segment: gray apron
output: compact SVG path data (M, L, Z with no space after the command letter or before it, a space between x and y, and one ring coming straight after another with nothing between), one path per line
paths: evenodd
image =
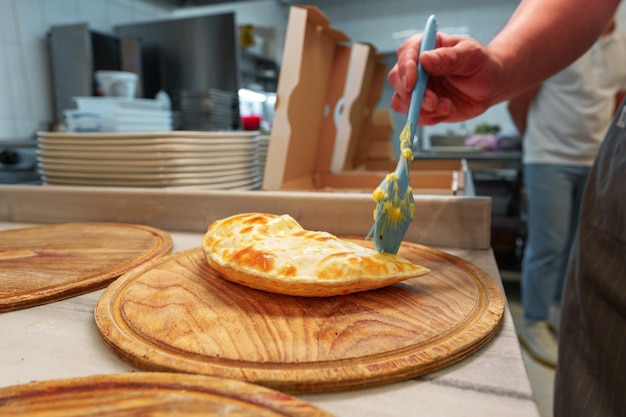
M626 106L622 103L597 156L587 184L581 208L578 235L572 248L566 285L563 296L562 313L559 341L559 355L556 377L554 403L554 417L626 416Z

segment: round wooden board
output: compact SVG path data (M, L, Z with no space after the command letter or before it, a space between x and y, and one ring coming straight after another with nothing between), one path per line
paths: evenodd
M207 376L164 373L141 373L133 373L95 376L45 381L0 388L0 415L61 417L82 416L167 416L181 417L194 416L217 416L225 415L243 417L333 417L308 403L283 393L240 381L229 380Z
M432 270L428 275L376 290L325 298L287 296L259 291L224 280L207 265L202 248L191 249L151 262L128 273L109 286L98 301L95 311L96 324L105 342L125 360L142 369L197 373L247 381L290 393L307 393L344 390L377 385L403 380L436 370L466 357L487 342L500 329L504 308L504 298L500 287L491 277L471 263L441 251L410 243L403 243L398 254ZM370 247L372 242L353 240Z
M29 227L0 231L0 312L24 308L51 302L89 292L106 286L113 280L138 265L171 252L173 245L171 237L168 233L148 226L117 223L64 223Z

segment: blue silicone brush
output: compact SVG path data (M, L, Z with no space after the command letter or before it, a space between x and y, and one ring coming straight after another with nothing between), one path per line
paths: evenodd
M393 254L397 253L403 238L414 216L415 205L412 190L409 183L410 175L410 164L413 159L412 144L429 75L423 69L418 57L418 63L417 67L418 75L417 83L412 92L408 114L407 121L400 135L400 154L395 172L387 174L385 178L373 193L373 197L376 202L376 207L374 211L374 223L367 237L373 236L377 251ZM435 16L431 15L427 21L420 49L420 57L422 52L436 47L437 21Z

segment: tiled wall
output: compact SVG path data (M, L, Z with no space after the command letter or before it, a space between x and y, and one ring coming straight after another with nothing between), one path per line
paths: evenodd
M170 10L144 0L0 0L0 139L22 139L31 138L38 129L46 129L52 117L52 102L45 39L48 28L53 25L83 22L88 22L91 28L103 32L111 32L115 24L160 18L171 14Z

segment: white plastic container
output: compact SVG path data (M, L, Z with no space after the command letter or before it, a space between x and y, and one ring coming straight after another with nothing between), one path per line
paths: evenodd
M96 71L95 76L99 91L102 96L131 98L135 96L138 82L138 75L132 72L118 71Z

